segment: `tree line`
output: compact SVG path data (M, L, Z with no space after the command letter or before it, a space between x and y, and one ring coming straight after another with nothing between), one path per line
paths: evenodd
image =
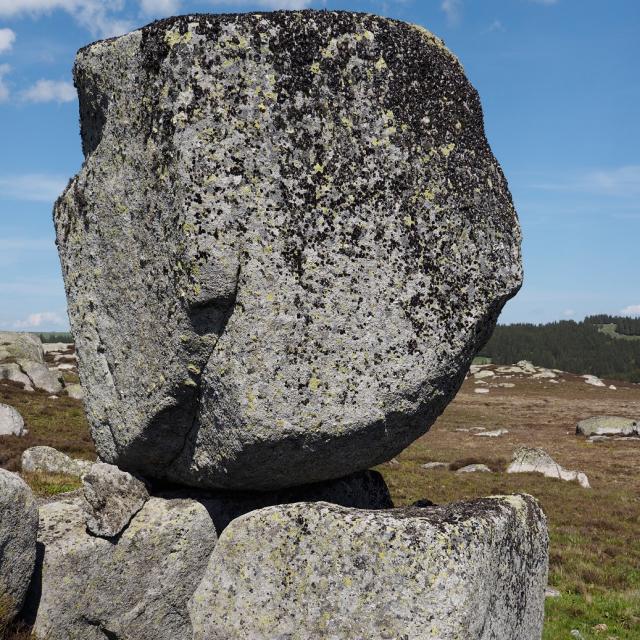
M598 324L609 324L609 322L592 322L592 318L611 318L607 316L592 316L583 322L567 321L560 321L547 324L527 324L497 325L492 337L478 355L488 357L496 364L510 364L523 360L529 360L539 366L558 369L578 374L592 374L602 377L640 383L640 340L623 340L611 337L599 331Z
M612 316L602 314L585 317L584 322L592 324L616 324L616 332L623 335L640 336L640 318L634 318L619 316Z

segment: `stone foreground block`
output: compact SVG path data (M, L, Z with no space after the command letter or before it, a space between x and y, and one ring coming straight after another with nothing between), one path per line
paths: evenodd
M473 356L491 333L501 307L521 286L520 231L505 178L485 139L480 101L457 60L438 39L421 27L365 14L305 11L251 14L186 16L160 21L122 37L96 43L79 51L75 66L86 162L56 204L54 217L86 405L99 458L142 475L210 488L270 490L343 476L390 459L427 430L459 388Z
M0 632L4 623L12 619L21 609L30 583L36 557L36 539L38 527L38 512L32 491L18 475L0 468Z
M151 497L118 538L107 540L87 533L82 499L62 500L41 506L38 539L42 549L26 605L27 616L33 623L36 637L51 640L191 640L191 630L186 605L202 575L217 538L213 524L205 508L194 500L165 500Z
M546 520L535 499L525 495L495 497L437 507L371 511L347 509L324 503L301 503L259 510L234 520L220 537L203 578L189 605L195 640L256 640L326 638L349 640L407 639L412 640L539 640L541 636L548 560Z

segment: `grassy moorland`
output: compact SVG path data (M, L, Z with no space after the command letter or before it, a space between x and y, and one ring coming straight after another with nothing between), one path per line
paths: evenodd
M516 375L507 380L514 388L497 387L502 378L489 379L489 394L475 394L475 383L470 379L431 430L391 462L380 466L398 507L422 498L441 503L486 495L525 492L536 496L548 516L551 540L549 584L561 592L560 597L547 600L544 640L570 640L572 629L577 629L585 640L639 640L640 631L640 441L630 440L591 444L574 434L576 421L594 415L618 415L640 418L640 385L616 383L617 390L589 386L578 376L563 374L558 383ZM15 406L23 416L30 434L23 438L0 438L0 465L16 471L23 448L45 443L76 457L91 458L94 454L81 403L64 396L52 401L46 394L25 392L14 385L0 384L0 402ZM586 472L593 488L589 489L534 474L507 475L504 471L517 445L541 446L565 467ZM28 473L24 478L41 497L77 488L77 479ZM485 462L495 472L456 475L453 471L421 469L422 463L445 460L457 468L471 462ZM506 428L510 433L496 439L477 436L471 427ZM13 640L27 640L28 632L23 629L8 636Z
M560 591L561 597L547 599L544 640L570 639L572 630L577 629L585 640L598 639L639 640L640 634L640 441L627 440L593 444L574 434L577 420L596 415L617 415L640 418L640 385L617 384L617 391L590 386L577 376L563 375L561 384L522 376L508 379L514 388L491 387L489 394L475 394L473 381L467 381L458 395L427 435L418 440L397 458L397 464L382 464L380 469L389 485L396 504L405 505L423 497L441 503L487 495L525 492L534 495L540 502L548 518L550 531L550 567L549 584ZM583 471L588 475L592 489L584 489L576 483L549 479L537 474L507 474L503 472L517 445L543 447L562 466ZM451 471L421 469L421 465L431 461L453 462L455 467L474 462L486 463L495 473L457 474ZM478 437L474 431L457 431L471 427L506 428L510 433L498 438Z

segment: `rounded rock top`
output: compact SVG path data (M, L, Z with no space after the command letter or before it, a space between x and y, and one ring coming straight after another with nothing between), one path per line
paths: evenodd
M439 39L420 27L367 14L326 11L181 16L160 21L124 36L90 45L79 52L75 66L85 164L55 205L55 222L88 416L100 458L130 471L196 486L266 490L338 477L390 459L427 430L458 390L473 357L491 333L500 310L521 285L520 230L506 180L485 138L481 105L460 64Z

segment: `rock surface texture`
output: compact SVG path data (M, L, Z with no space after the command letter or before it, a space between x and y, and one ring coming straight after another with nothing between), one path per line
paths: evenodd
M24 421L19 412L11 406L0 403L0 436L5 436L10 435L21 436L25 434Z
M534 448L522 446L517 449L514 453L512 461L505 472L510 473L540 473L547 477L560 479L567 481L576 481L584 488L590 488L590 484L587 476L581 472L566 469L556 463L546 451L540 448Z
M19 476L0 468L0 607L2 615L0 619L0 628L2 623L13 618L21 609L32 575L36 558L36 539L38 528L38 510L31 490Z
M40 339L37 335L31 333L17 332L0 332L0 361L9 359L24 360L37 363L44 364L44 352L42 343Z
M80 477L85 473L89 471L93 463L91 461L72 458L52 447L46 446L36 446L25 450L22 455L21 460L21 469L25 472L43 472L55 474L63 474Z
M124 36L94 44L78 52L74 74L79 94L85 164L55 206L55 223L89 419L100 458L125 469L196 486L267 490L337 477L390 459L428 429L460 386L474 354L491 333L500 310L521 284L520 231L505 178L485 139L480 101L458 62L441 41L423 28L362 13L301 11L254 14L185 16L161 21Z
M578 422L576 429L576 433L589 437L596 436L640 436L640 421L623 417L609 416L595 416Z
M95 535L103 537L112 537L121 533L131 520L142 508L149 498L149 494L145 483L132 475L106 463L95 463L83 477L83 492L85 500L85 510L87 527L89 531Z
M191 640L191 629L186 606L207 565L207 560L216 542L216 532L204 506L192 500L166 500L151 498L134 518L118 539L108 540L87 534L81 499L57 501L41 506L38 540L43 547L25 609L35 620L34 631L37 637L54 640Z
M491 639L538 640L541 636L545 587L547 583L547 538L545 518L534 499L528 496L508 496L458 503L442 507L412 508L374 512L346 509L324 503L303 503L263 509L237 519L222 534L204 576L189 606L196 640L251 640L334 638L343 640L397 638L455 640L487 640Z

